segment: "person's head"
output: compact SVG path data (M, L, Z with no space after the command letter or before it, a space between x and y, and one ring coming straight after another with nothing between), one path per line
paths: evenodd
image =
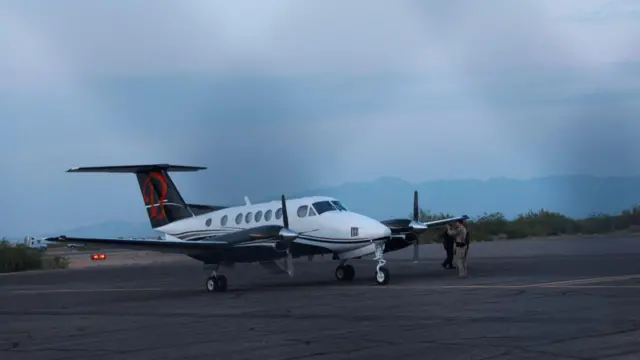
M461 227L465 225L464 222L465 221L461 219L456 222L456 227Z

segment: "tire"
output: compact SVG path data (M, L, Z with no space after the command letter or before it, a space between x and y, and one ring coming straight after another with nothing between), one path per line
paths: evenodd
M216 288L218 292L226 292L227 288L227 278L223 275L219 275L217 278L217 284Z
M389 270L383 267L381 267L379 271L376 272L375 277L376 283L379 285L384 285L388 284L390 279L390 275Z
M354 279L355 275L355 268L351 265L345 265L344 268L345 274L344 281L351 281Z
M336 267L335 272L335 276L338 281L345 281L345 278L347 274L347 270L345 266L340 265Z
M205 285L207 292L213 292L217 291L218 286L216 277L211 276L207 278Z

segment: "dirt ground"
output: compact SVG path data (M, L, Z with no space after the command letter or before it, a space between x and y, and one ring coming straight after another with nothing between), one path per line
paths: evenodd
M107 255L107 259L103 260L92 260L91 257L92 252L57 254L67 257L70 262L69 268L80 268L130 265L149 264L165 262L195 261L183 255L177 254L166 254L154 252L140 251L103 251L98 253L103 253Z

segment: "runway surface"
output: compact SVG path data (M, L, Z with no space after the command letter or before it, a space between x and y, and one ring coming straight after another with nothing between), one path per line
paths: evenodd
M305 359L640 359L640 238L593 238L472 244L469 255L470 277L458 280L454 272L440 268L442 249L438 246L424 246L421 250L423 261L413 265L411 248L387 259L392 282L384 288L373 283L374 260L353 261L357 279L347 284L334 281L335 261L297 261L295 278L270 275L256 265L245 265L224 272L230 282L228 293L204 293L205 273L197 262L188 261L149 265L16 274L0 277L0 359L32 359Z

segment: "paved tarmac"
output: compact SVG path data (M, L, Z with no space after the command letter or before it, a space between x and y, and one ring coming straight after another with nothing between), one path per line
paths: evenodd
M224 272L229 281L229 292L208 294L204 290L205 273L196 261L136 266L14 274L0 277L0 360L29 359L263 359L485 359L640 359L640 238L595 238L471 244L468 279L457 279L454 272L440 268L442 249L438 246L421 247L422 263L411 263L411 249L387 258L392 282L384 288L373 283L375 262L368 260L353 261L357 279L350 284L337 283L332 276L336 261L297 261L295 278L268 274L256 265L246 265Z

